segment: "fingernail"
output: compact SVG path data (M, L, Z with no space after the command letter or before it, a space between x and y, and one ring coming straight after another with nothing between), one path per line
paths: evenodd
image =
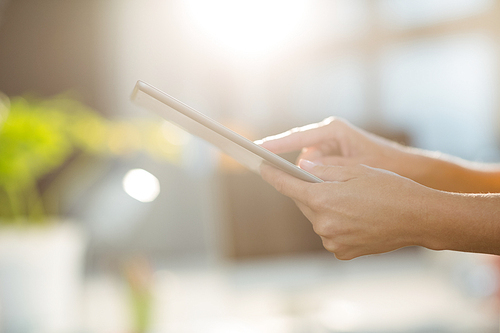
M254 141L254 144L259 145L260 145L265 141L261 139L262 140L258 140Z
M302 158L299 162L299 167L302 169L307 170L305 171L311 170L316 166L319 164L313 162L309 160L303 159Z

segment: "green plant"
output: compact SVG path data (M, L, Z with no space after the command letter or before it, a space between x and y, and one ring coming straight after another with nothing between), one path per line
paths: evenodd
M45 214L42 196L38 188L38 182L45 176L60 167L75 151L94 152L102 151L104 147L103 143L106 130L106 121L94 111L69 97L59 96L44 100L32 98L14 98L9 102L6 96L2 98L2 109L0 119L0 197L0 217L4 220L14 221L31 220L43 220Z
M180 147L168 140L175 131L171 129L165 134L165 126L153 119L145 120L109 121L90 108L70 97L62 95L46 99L30 97L17 97L10 100L4 96L0 96L0 223L20 223L46 221L46 217L57 213L48 209L49 196L55 191L40 191L40 181L48 176L60 173L61 169L80 161L79 156L85 155L112 156L123 156L142 150L148 152L153 156L171 162L179 162Z

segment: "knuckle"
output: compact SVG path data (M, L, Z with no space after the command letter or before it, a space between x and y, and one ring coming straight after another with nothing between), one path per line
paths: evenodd
M319 235L326 238L330 239L331 242L334 242L336 237L340 234L339 231L339 227L336 222L336 221L324 216L320 216L316 218L312 224L313 226L313 230Z
M275 179L274 186L277 191L281 193L283 193L285 189L285 180L281 177L279 177Z
M330 117L326 119L325 120L324 122L328 125L332 127L339 128L344 127L348 124L347 120L344 119L339 117Z
M338 118L334 116L332 116L325 118L321 123L321 124L326 125L328 125L332 123L333 122L337 121Z
M323 211L328 208L329 201L329 197L326 195L322 193L318 193L315 191L311 193L307 193L307 197L308 199L306 204L313 210L316 211Z
M349 249L342 245L338 244L330 244L329 247L325 247L329 252L333 253L338 260L340 260L345 261L354 259L356 257Z
M319 211L321 208L321 201L318 196L316 196L310 197L309 195L307 202L307 206L308 206L314 211Z
M314 232L320 236L326 237L327 236L330 234L330 225L327 223L323 221L320 221L313 224L313 228Z
M351 253L345 252L335 252L335 257L340 260L345 261L351 260L357 257Z
M330 252L334 254L336 258L343 261L350 260L354 259L354 258L358 257L351 247L343 244L339 242L334 239L326 237L322 237L322 242L325 249Z
M340 244L331 239L324 237L322 239L323 247L328 251L335 254L337 257L337 253L342 251L342 248Z
M328 130L327 130L329 135L333 138L335 138L344 137L349 131L350 126L348 122L344 119L335 117L327 126Z

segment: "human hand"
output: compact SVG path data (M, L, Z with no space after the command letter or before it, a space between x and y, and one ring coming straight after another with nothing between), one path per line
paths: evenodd
M425 224L425 213L428 204L438 192L391 172L362 165L348 166L330 166L318 165L306 160L300 160L299 167L323 179L325 183L307 183L269 165L262 165L261 172L263 179L275 187L278 191L294 200L299 208L312 224L314 230L321 238L326 249L335 254L337 258L345 260L364 255L387 252L410 245L422 245L427 236L422 234L429 229Z
M416 169L408 148L355 127L346 121L335 117L330 117L319 123L293 129L289 131L257 141L256 143L277 154L301 150L300 159L308 160L320 164L326 165L349 166L363 164L392 171L411 178Z

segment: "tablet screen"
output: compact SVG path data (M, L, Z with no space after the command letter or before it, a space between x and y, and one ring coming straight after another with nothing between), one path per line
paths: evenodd
M208 117L185 104L150 85L142 81L138 81L132 94L131 100L135 103L159 115L166 120L175 124L192 134L201 138L211 143L249 169L260 175L260 166L264 161L302 180L317 183L323 181L319 178L301 169L292 163L265 149Z

